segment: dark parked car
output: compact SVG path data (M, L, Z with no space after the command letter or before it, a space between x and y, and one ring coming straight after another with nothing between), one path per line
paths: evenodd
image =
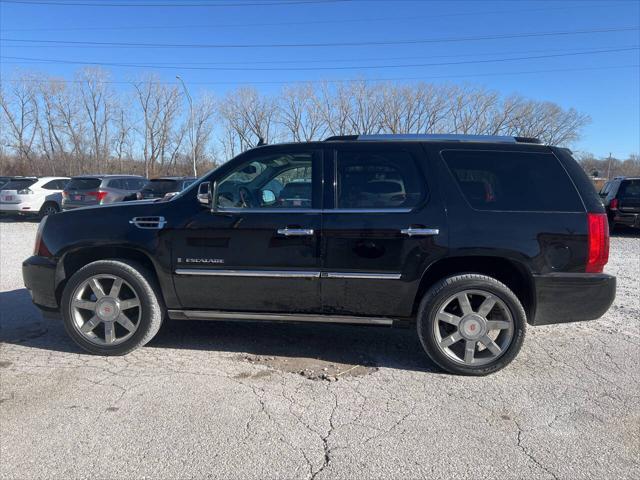
M128 196L134 194L144 186L146 179L143 177L131 175L84 175L72 178L64 190L62 206L63 210L69 210L81 207L101 205L109 204L122 201Z
M616 279L602 272L608 258L609 241L606 214L592 183L567 150L512 137L374 135L330 138L323 142L262 146L243 153L167 202L132 202L47 217L38 230L34 255L23 263L24 280L36 306L61 313L67 332L84 350L103 355L121 355L147 343L157 333L164 317L179 320L236 320L345 323L367 325L412 325L430 359L448 371L479 376L507 366L520 350L527 326L590 320L603 316L615 297Z
M600 192L601 197L607 214L610 231L619 225L624 225L629 227L640 228L640 177L618 177L606 183Z
M167 195L171 196L180 192L197 180L196 177L160 177L148 180L142 189L134 195L128 196L125 200L159 199L165 198Z

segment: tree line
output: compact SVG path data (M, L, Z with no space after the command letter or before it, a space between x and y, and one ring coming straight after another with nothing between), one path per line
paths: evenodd
M418 83L408 85L361 81L338 83L314 83L290 85L273 94L266 94L250 87L240 87L219 98L205 91L193 99L193 114L181 85L165 83L153 74L131 82L125 89L116 89L107 70L88 68L77 72L73 81L64 81L41 74L25 73L4 79L0 87L0 173L18 175L74 175L86 173L139 173L147 176L191 173L193 150L199 174L256 145L260 139L267 143L320 140L332 135L391 133L448 133L526 136L540 138L544 143L569 146L573 143L590 120L588 116L573 109L565 109L552 102L533 100L516 95L506 96L480 86Z

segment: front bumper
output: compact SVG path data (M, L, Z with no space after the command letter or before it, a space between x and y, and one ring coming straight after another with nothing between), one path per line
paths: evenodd
M536 296L536 312L534 317L529 323L533 325L542 325L592 320L599 318L607 311L615 299L616 287L616 278L610 275L604 274L574 273L556 273L545 275L535 275L534 280Z
M50 311L53 310L58 311L59 307L55 292L56 278L56 263L47 258L38 256L31 256L22 263L22 270L24 283L32 298L33 303L39 308Z

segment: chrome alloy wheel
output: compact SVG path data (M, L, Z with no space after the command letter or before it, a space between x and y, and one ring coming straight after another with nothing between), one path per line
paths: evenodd
M78 333L89 342L102 346L115 346L125 341L133 335L140 325L141 311L141 305L139 297L129 283L117 276L109 274L99 274L90 277L81 283L75 290L72 296L71 305L72 324Z
M510 311L505 302L490 292L479 290L464 290L446 299L438 311L436 318L433 324L436 343L442 352L455 362L464 365L471 366L485 365L492 362L502 355L510 345L514 335L514 322Z
M49 204L44 207L42 212L43 216L52 215L56 214L58 210L57 210L55 206L51 204Z

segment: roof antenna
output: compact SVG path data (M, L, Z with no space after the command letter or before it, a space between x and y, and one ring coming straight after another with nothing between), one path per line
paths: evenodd
M259 137L258 142L256 146L261 146L265 145L265 142L263 137Z

